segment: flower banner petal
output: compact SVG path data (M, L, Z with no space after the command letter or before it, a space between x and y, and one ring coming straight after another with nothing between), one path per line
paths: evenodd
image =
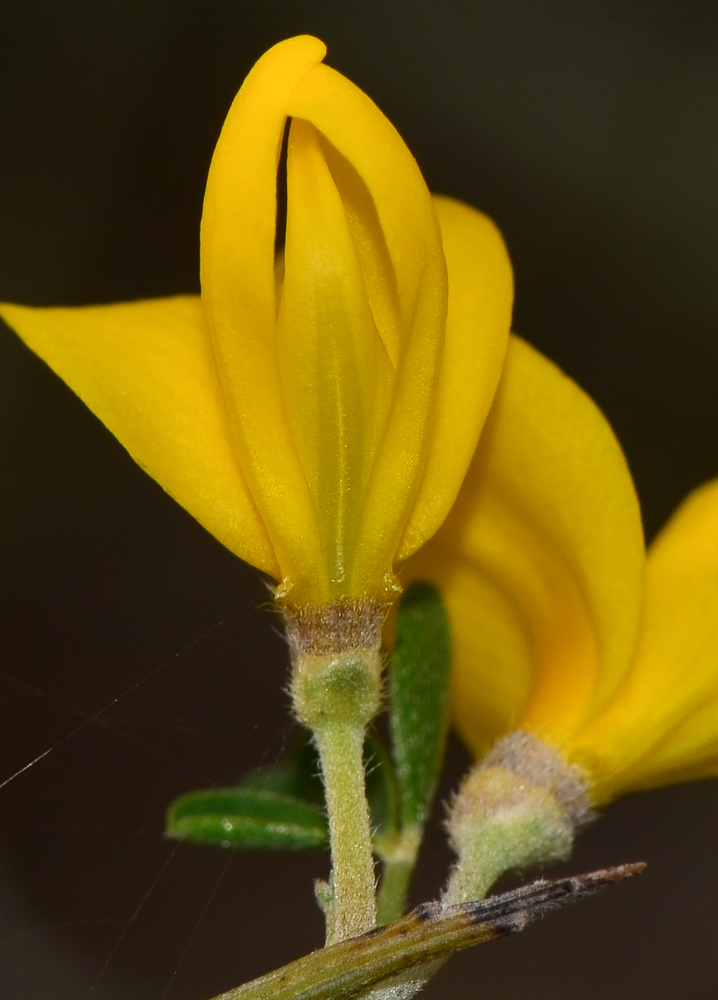
M488 741L514 727L528 728L558 747L612 694L631 662L639 625L644 556L638 501L622 454L608 423L590 399L555 366L518 338L512 338L497 396L478 449L450 516L435 537L406 564L410 578L425 577L442 589L451 616L455 654L454 711L458 730L476 752L484 751ZM481 727L487 713L475 715L477 702L489 700L511 724L486 734ZM477 580L470 602L465 584L470 572Z
M440 526L453 503L477 445L480 434L496 390L508 345L513 297L513 275L506 247L497 228L486 216L469 206L448 197L433 196L440 224L449 282L448 307L443 359L428 455L421 483L397 558L404 559L421 546Z
M320 567L323 560L315 508L281 403L280 375L276 361L275 231L277 171L290 96L298 81L325 55L325 45L311 36L300 36L277 44L256 63L232 104L217 144L208 177L201 229L201 268L202 296L224 390L230 405L241 464L283 570L296 566L302 557Z
M216 375L199 298L187 296L107 306L72 308L35 308L0 304L0 315L39 356L59 374L128 450L134 459L172 496L234 553L276 578L279 571L273 550L235 459L226 408Z

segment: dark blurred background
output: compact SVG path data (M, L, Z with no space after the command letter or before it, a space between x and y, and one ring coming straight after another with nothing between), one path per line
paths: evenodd
M222 119L245 73L269 44L298 32L314 32L329 44L328 61L367 91L400 129L434 189L464 198L493 215L506 236L516 271L515 328L579 380L605 410L625 447L652 536L685 492L718 472L718 3L687 0L442 0L46 0L1 0L0 22L0 299L36 304L107 302L198 290L198 229L205 176ZM248 768L276 759L293 732L287 711L285 649L266 610L265 585L169 500L54 376L4 329L0 331L0 934L0 996L15 1000L203 1000L320 944L322 931L310 878L327 872L325 857L246 855L171 845L162 839L163 809L172 797L191 788L233 781ZM718 994L718 784L707 782L633 797L616 804L584 836L566 871L645 858L647 875L513 939L455 958L426 996L502 1000L702 1000ZM439 831L440 808L416 885L416 900L436 895L449 859ZM453 744L445 795L465 765L463 750Z

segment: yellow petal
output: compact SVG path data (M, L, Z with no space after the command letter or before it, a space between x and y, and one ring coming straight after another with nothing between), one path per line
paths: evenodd
M296 603L325 601L338 596L378 595L385 588L424 465L441 358L446 307L446 274L439 230L431 199L416 164L395 130L366 95L335 71L319 64L325 47L306 36L277 45L259 61L243 86L225 123L210 170L202 229L202 288L220 373L233 412L242 467L273 544L284 577L282 593ZM286 115L295 118L289 180L287 252L277 328L275 280L273 269L276 169ZM311 233L309 201L321 212L327 233ZM352 408L359 419L355 429L345 420Z
M718 521L718 479L696 490L687 498L651 546L647 565L643 630L634 665L607 708L582 735L571 755L585 758L597 780L597 797L606 799L629 789L663 783L665 775L711 773L718 746ZM709 770L701 769L705 760Z
M445 601L451 624L453 721L461 736L476 756L481 757L499 737L516 728L518 716L530 693L532 678L532 661L530 639L519 610L512 601L511 596L478 567L473 555L471 542L468 538L465 545L452 547L450 537L450 525L445 525L446 537L440 532L404 564L398 575L404 587L413 580L427 580L439 588ZM391 621L386 631L389 646L393 625Z
M230 110L217 143L208 178L201 230L201 273L203 302L218 361L218 369L233 419L239 457L247 482L268 530L283 576L302 556L318 568L323 559L315 508L283 409L275 340L276 312L275 283L276 176L290 94L303 75L325 56L325 45L311 36L300 36L275 45L257 63L245 81Z
M420 547L438 528L450 510L475 450L485 420L495 393L508 345L513 295L513 279L510 261L500 233L485 215L454 199L434 196L434 202L440 223L449 281L449 292L444 353L427 460L420 486L397 558L403 559Z
M6 304L0 305L0 315L76 392L128 450L135 460L170 494L235 554L275 577L279 572L274 553L235 460L225 407L217 380L199 298L187 296L100 307L36 309Z
M365 93L338 72L320 63L304 76L293 91L287 113L311 122L343 158L330 161L346 203L350 222L354 229L357 246L371 251L361 258L373 309L383 317L379 327L392 363L398 366L402 353L417 339L441 339L446 315L446 270L439 227L430 193L415 161L395 128ZM395 301L385 301L393 284Z
M376 328L394 371L393 391L372 465L357 531L357 544L351 570L350 594L376 590L376 579L389 573L417 490L429 445L428 430L436 398L446 315L446 271L439 228L431 198L417 166L395 129L365 94L339 74L324 65L317 65L301 79L291 96L288 113L312 123L325 140L325 155L345 206ZM383 380L379 380L379 409L383 404Z
M691 714L662 740L650 748L648 753L625 771L620 771L616 778L598 790L606 800L629 791L637 791L670 784L718 776L718 697L712 697L702 707Z
M516 726L528 727L558 747L609 697L631 662L638 629L644 556L638 505L623 455L604 417L587 396L546 359L516 337L511 340L504 374L480 445L453 510L436 536L406 564L410 577L426 577L444 590L452 623L455 658L453 707L458 730L476 752L482 752L491 739ZM501 728L487 732L484 704L492 705L491 717ZM471 574L475 586L465 586Z
M355 557L358 524L379 431L383 424L393 379L392 368L373 319L359 261L341 197L327 164L316 129L306 121L294 119L290 133L287 167L288 195L285 273L278 318L277 349L285 409L311 491L320 514L319 524L326 560L324 571L338 597L344 592Z

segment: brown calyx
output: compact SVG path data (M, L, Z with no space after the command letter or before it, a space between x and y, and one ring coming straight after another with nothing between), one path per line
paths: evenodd
M381 643L382 627L390 606L386 603L367 598L354 599L344 598L325 605L311 605L300 608L282 608L287 639L293 659L299 656L310 656L340 653L354 649L378 649Z

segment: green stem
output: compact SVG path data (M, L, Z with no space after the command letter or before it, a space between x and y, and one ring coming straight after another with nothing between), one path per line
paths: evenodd
M314 734L319 753L324 781L330 833L332 868L329 897L327 901L327 945L360 935L373 927L376 919L374 866L373 862L369 811L366 799L363 759L364 725L336 722L318 727Z
M329 885L321 883L316 894L327 915L327 944L365 933L374 927L376 911L374 870L369 811L366 799L363 749L366 727L380 706L382 660L380 651L381 627L386 611L385 606L373 601L341 601L284 613L292 660L292 696L297 717L312 731L319 753L325 789L330 833L332 871Z
M404 912L410 882L415 866L421 839L421 828L411 828L406 830L389 845L382 844L379 853L384 863L384 867L377 904L377 923L382 926L398 919Z
M403 912L413 867L411 862L401 860L397 861L389 861L385 865L377 901L377 925L383 926L399 918Z

